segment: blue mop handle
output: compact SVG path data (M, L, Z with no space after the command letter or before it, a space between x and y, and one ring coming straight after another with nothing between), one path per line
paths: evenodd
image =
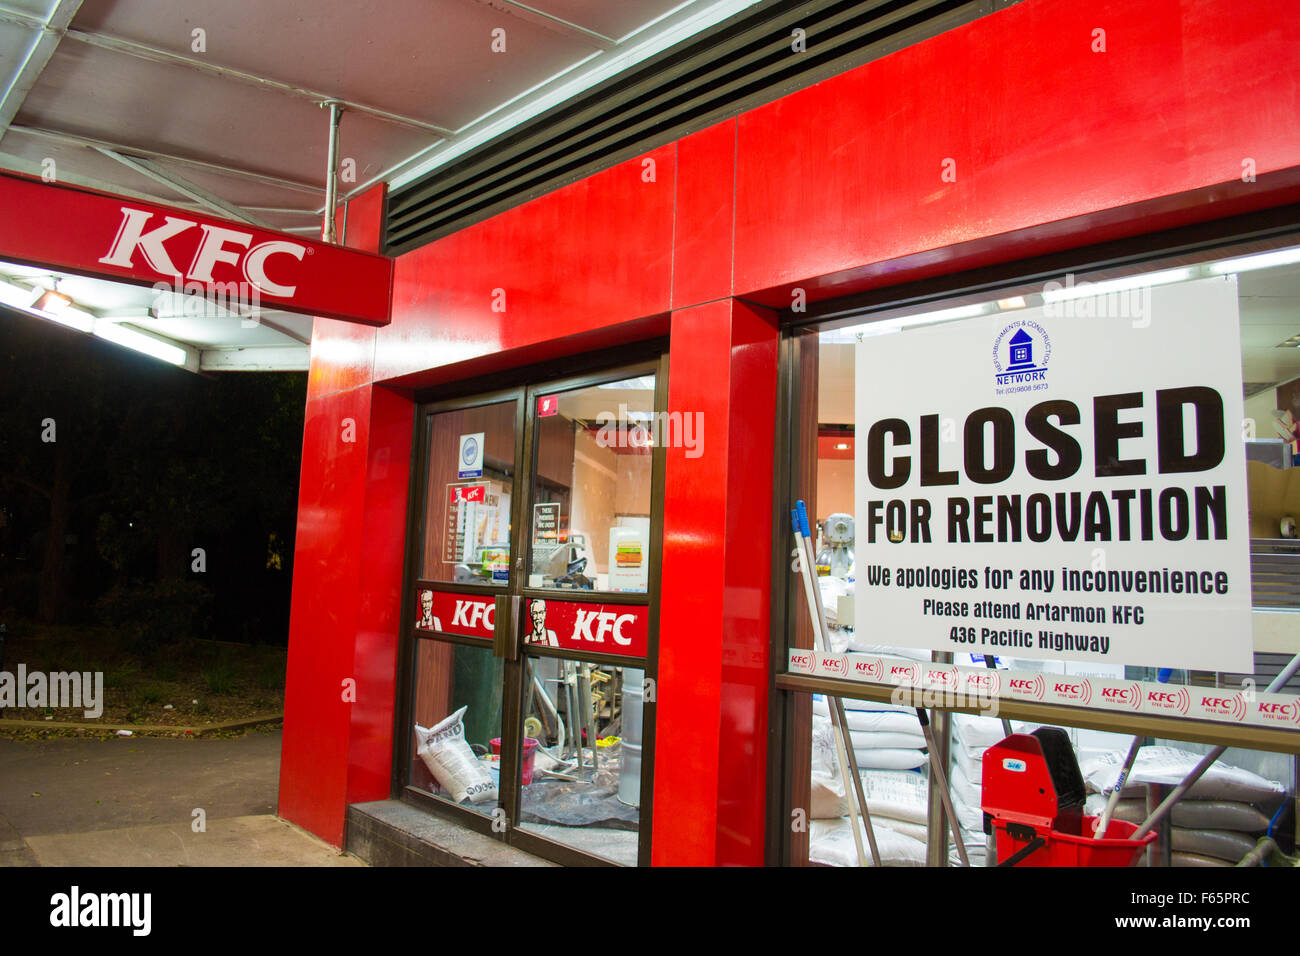
M796 503L796 508L799 525L798 531L803 537L810 538L811 536L809 523L804 500L800 499Z

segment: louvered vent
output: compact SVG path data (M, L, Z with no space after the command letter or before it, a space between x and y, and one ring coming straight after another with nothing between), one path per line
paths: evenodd
M520 203L724 119L1007 6L1006 0L809 0L805 2L770 2L691 38L480 147L390 195L386 219L386 252L400 254ZM804 30L806 51L792 51L794 29Z

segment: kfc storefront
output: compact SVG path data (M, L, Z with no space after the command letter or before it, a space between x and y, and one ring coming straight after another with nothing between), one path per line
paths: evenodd
M948 451L925 459L924 415L976 414L978 385L919 347L865 369L873 322L963 336L961 321L1002 321L1009 374L1035 370L1050 337L1061 382L1071 335L1044 321L1012 327L1017 309L1047 308L1046 284L1077 275L1100 281L1191 270L1177 282L1213 281L1213 264L1300 247L1300 25L1271 11L1212 0L1080 4L1028 0L694 133L395 257L390 323L376 327L325 317L315 322L305 424L279 814L340 847L354 806L389 799L547 859L573 864L756 865L818 861L791 815L808 807L812 727L831 699L887 702L897 682L840 679L833 662L794 660L815 647L791 551L790 508L807 500L822 578L864 581L866 565L928 518L927 534L941 538L942 509L894 510L896 466L878 474L877 510L859 513L855 459L872 426L917 413L915 468L948 483ZM1002 713L1018 720L1213 744L1243 733L1243 747L1294 755L1300 730L1284 723L1241 730L1209 713L1097 712L1097 704L1007 699ZM1220 521L1234 546L1279 534L1237 524L1233 484L1217 478L1149 502L1135 490L1127 520L1177 541L1200 521L1210 542ZM1070 661L1074 643L1037 644L1039 632L1100 635L1103 630L997 620L985 652ZM971 531L1067 526L1009 491L988 508L972 492L962 519ZM1175 388L1188 348L1135 352L1111 394ZM383 254L389 197L379 187L348 202L346 246ZM886 663L897 646L925 649L924 662L959 673L958 648L883 632L845 651ZM848 728L890 735L890 755L909 751L901 722L850 707ZM952 706L932 702L926 750L948 759ZM1123 668L1154 665L1138 643L1116 641L1117 686L1147 686ZM857 632L891 619L890 594L856 595ZM992 450L950 483L994 484L1002 467ZM882 769L915 773L937 808L925 758L887 757ZM1197 454L1181 431L1162 446L1171 474ZM1298 638L1286 621L1253 647L1282 655ZM971 446L1003 420L993 413L955 431ZM962 612L946 605L928 617L964 638ZM936 808L908 831L914 839L947 831ZM1096 440L1123 442L1129 417L1118 411ZM1159 303L1168 311L1206 300L1205 285ZM1252 610L1239 562L1230 567L1240 614ZM1212 654L1168 666L1225 670ZM901 429L884 424L881 448L907 445ZM1249 309L1244 284L1222 300ZM1176 414L1159 412L1160 426L1173 436ZM1268 372L1269 402L1286 373ZM1223 415L1243 411L1234 392Z

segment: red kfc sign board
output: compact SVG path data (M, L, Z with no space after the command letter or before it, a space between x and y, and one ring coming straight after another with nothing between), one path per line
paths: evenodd
M82 188L49 183L8 172L0 172L0 259L190 294L199 294L241 306L267 306L294 312L381 326L390 322L393 264L390 258L231 221Z
M648 607L643 605L605 604L533 599L529 601L527 619L522 623L525 630L524 642L526 646L547 646L571 651L596 652L631 657L643 657L647 654L648 634Z

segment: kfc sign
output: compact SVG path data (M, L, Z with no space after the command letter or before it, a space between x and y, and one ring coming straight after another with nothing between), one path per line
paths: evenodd
M420 630L460 634L467 636L492 639L494 635L495 619L495 600L491 598L470 598L422 587L417 589L416 618L415 627Z
M108 254L97 261L101 263L128 269L136 268L136 252L140 252L140 259L161 277L190 279L206 284L215 282L213 269L219 261L239 268L243 277L262 294L293 298L298 286L274 282L267 276L266 263L272 255L289 256L301 263L307 249L304 244L285 240L269 240L252 245L253 233L166 215L164 224L150 227L154 212L122 205L122 222ZM165 242L197 226L203 233L192 260L183 275L173 262Z
M5 172L0 173L0 259L66 272L155 287L162 291L217 299L228 308L273 308L379 326L390 322L393 264L390 258L187 211Z
M524 624L527 629L524 639L525 645L638 657L646 656L648 637L648 607L641 605L603 605L551 600L533 599L528 602L528 617Z

